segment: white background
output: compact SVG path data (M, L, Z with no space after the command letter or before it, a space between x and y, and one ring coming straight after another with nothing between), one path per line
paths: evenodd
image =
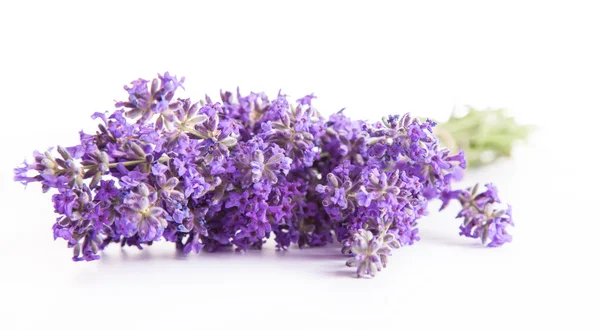
M156 329L160 328L217 329L365 329L438 328L483 329L557 326L571 329L598 328L598 210L598 165L597 135L600 104L600 9L591 1L505 1L326 2L219 2L195 5L173 1L128 3L90 2L3 2L0 6L0 151L0 204L2 213L0 235L0 329ZM313 91L318 97L316 105L325 115L346 107L351 117L375 120L384 114L410 112L439 119L468 104L478 107L506 107L523 123L534 123L538 128L528 145L519 146L513 158L480 171L471 171L462 184L495 181L504 200L514 205L514 243L498 249L487 249L457 235L456 208L432 215L421 222L422 242L395 252L388 268L373 280L356 280L335 247L276 252L271 244L262 251L178 256L171 245L158 244L141 252L110 246L98 263L73 263L63 241L52 242L51 228L54 218L49 194L43 196L34 185L25 190L12 180L12 169L35 149L76 143L79 129L94 130L91 113L112 109L112 101L127 97L121 86L139 77L149 78L164 70L187 78L185 96L200 98L206 93L216 98L220 88L265 91L274 96L281 87L285 93L300 97Z

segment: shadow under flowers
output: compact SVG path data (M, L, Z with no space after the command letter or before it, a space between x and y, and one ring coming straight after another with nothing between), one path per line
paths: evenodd
M462 237L457 234L453 235L446 233L442 234L435 231L430 230L426 230L420 229L419 235L422 239L414 245L418 246L422 244L433 245L442 245L450 247L476 249L486 248L485 245L482 245L480 239L474 239L466 237Z
M85 283L93 279L100 280L104 277L127 277L133 273L138 274L160 272L164 277L177 276L168 269L178 269L186 273L193 274L210 269L216 273L225 271L238 272L242 269L265 267L271 269L279 268L286 272L293 268L296 272L318 273L328 277L356 278L356 269L352 267L346 267L345 263L349 256L341 253L341 244L336 243L321 247L310 247L300 248L293 246L286 250L275 249L274 242L270 241L261 249L250 249L246 251L236 251L234 247L224 247L212 252L203 250L196 254L186 254L177 250L170 244L155 244L140 250L134 247L127 247L111 246L102 252L100 261L92 263L94 267L85 267ZM441 245L454 248L465 248L474 249L485 248L478 241L447 235L426 229L421 231L422 240L415 245L401 249L418 249L422 246L430 248ZM401 255L397 249L391 259L402 259Z
M141 250L133 247L112 247L102 252L100 261L99 262L106 265L113 265L121 263L142 262L155 262L163 260L177 260L186 261L198 259L220 259L224 260L245 258L243 259L261 259L274 257L280 259L328 260L344 260L348 257L341 254L341 244L332 244L321 247L308 247L300 248L293 246L285 250L276 248L272 246L267 246L260 249L249 249L245 251L238 251L233 247L222 247L214 251L201 250L198 254L192 253L186 254L181 251L174 249L171 245L162 247L160 243L155 245L145 247Z

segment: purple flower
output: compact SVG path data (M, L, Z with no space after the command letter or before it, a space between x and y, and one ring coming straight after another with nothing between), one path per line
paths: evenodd
M77 201L77 197L75 193L71 190L66 190L58 194L55 194L52 198L54 204L55 212L65 215L69 217L72 216L72 212L75 205Z
M315 189L318 193L322 194L323 198L322 204L327 208L330 207L334 207L338 206L342 211L348 207L354 207L353 203L349 202L347 198L347 194L349 194L353 188L353 184L348 178L342 179L338 177L332 173L327 174L327 181L328 185L324 185L318 184Z
M186 253L194 252L195 253L199 253L199 252L204 246L205 245L200 242L200 234L197 232L193 232L193 233L189 235L187 240L183 247L183 252Z
M191 198L198 199L202 197L213 188L211 184L206 181L203 176L201 176L199 172L195 170L190 170L183 178L184 194L185 198Z
M141 184L137 186L137 191L128 193L124 198L123 203L117 209L121 215L121 221L127 230L127 236L131 236L131 226L135 225L135 231L142 242L158 240L167 226L167 222L165 218L165 210L155 205L157 199L157 195L155 191L151 192L148 188L146 184Z
M241 192L231 192L228 199L225 204L225 208L237 207L241 209L245 209L249 202L248 198L250 194L248 190L244 190Z
M512 209L510 205L508 205L507 210L502 214L498 213L499 216L495 217L490 223L488 229L488 237L490 237L490 243L487 245L491 247L496 247L501 246L506 243L512 242L512 237L506 230L508 226L514 226L512 219Z
M411 198L421 189L416 178L409 177L404 173L400 174L398 170L391 173L381 172L377 169L373 169L363 174L363 184L356 196L360 206L369 207L372 201L376 201L380 207L388 204L393 205L400 203L405 204L409 203Z
M312 101L312 99L316 99L317 97L313 95L315 94L309 94L311 95L307 95L295 101L301 105L306 105L310 106Z
M498 196L498 192L496 187L493 184L489 183L484 186L488 189L482 194L481 194L479 198L475 198L477 199L479 203L492 202L499 203L501 202ZM484 198L488 200L484 201L483 200Z
M364 186L361 186L360 190L359 191L356 195L356 197L357 201L360 206L364 206L366 207L370 205L372 201L373 195L374 194L369 193Z
M263 122L269 122L269 126L270 130L263 132L259 135L264 141L276 144L285 150L287 154L293 153L292 168L311 166L314 161L319 155L319 150L315 143L316 138L315 133L323 131L315 128L315 122L322 122L322 120L313 108L303 109L301 105L291 110L285 97L280 95L262 118Z
M271 156L266 160L264 151L258 149L252 151L251 155L245 154L241 154L238 161L235 163L242 176L242 183L245 185L258 182L265 179L274 184L278 182L278 173L287 174L290 169L291 159L285 156L282 150L278 148L268 149L267 155Z
M132 188L136 187L146 180L148 173L143 173L137 170L129 171L120 162L117 168L123 176L121 176L120 181L121 186L125 188Z
M479 193L477 185L472 188L461 191L455 191L444 194L442 199L445 206L451 198L457 200L461 203L462 208L457 217L463 217L463 223L460 227L460 235L468 237L481 239L482 244L486 244L491 247L499 246L512 241L512 237L507 230L507 226L514 226L512 218L512 209L510 205L505 209L496 206L500 201L497 194L497 190L495 186L491 184L486 184L486 191Z
M218 114L212 114L208 119L201 124L196 126L196 130L190 130L186 131L192 136L203 140L202 145L208 151L208 155L214 157L221 157L226 155L229 153L229 149L237 144L237 139L234 135L234 131L223 130L224 126L219 126L220 120Z
M350 267L357 266L357 277L368 276L374 277L376 273L386 266L387 259L391 254L392 246L399 247L398 243L394 238L392 234L387 234L384 236L375 236L370 230L359 229L349 242L349 251L354 255L345 264Z

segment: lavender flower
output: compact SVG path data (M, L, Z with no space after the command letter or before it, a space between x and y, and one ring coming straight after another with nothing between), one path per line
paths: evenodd
M351 190L353 185L352 181L347 178L343 180L339 178L333 173L329 173L327 176L328 185L326 186L319 184L316 187L316 191L326 196L323 200L322 204L326 207L333 206L339 207L343 210L350 206L351 207L355 207L351 201L348 201L347 194L349 194Z
M400 247L400 243L395 239L395 235L387 231L393 226L394 222L392 218L387 217L385 218L380 218L375 223L377 227L371 229L375 229L376 235L367 226L367 229L360 229L355 233L351 239L347 241L345 249L353 255L345 264L350 267L357 266L357 276L375 276L377 272L382 270L387 264L387 260L392 250Z
M444 209L452 199L462 203L460 235L479 239L490 247L499 246L513 240L506 230L513 225L511 208L500 208L496 188L489 184L483 193L472 190L452 190L452 181L456 180L465 166L464 152L453 155L439 145L432 132L435 122L404 116L389 116L376 123L352 120L340 111L325 119L314 106L315 95L310 94L291 103L281 92L272 100L263 93L220 92L221 102L213 102L209 96L197 101L175 97L185 81L167 73L150 80L139 79L126 86L127 99L116 103L114 112L92 114L92 118L100 121L96 133L80 133L80 144L34 153L33 161L15 168L14 179L26 185L39 182L44 192L54 189L52 200L58 217L52 228L55 239L66 240L75 261L97 260L101 250L113 243L141 248L163 239L175 243L176 248L187 253L233 246L238 250L259 248L273 235L278 248L286 249L293 244L300 246L323 246L337 240L343 244L342 252L351 255L348 265L357 267L358 276L373 276L387 265L392 250L419 241L417 222L426 215L429 199L440 198Z
M482 244L486 244L490 247L496 247L512 241L512 236L507 232L507 228L514 225L512 218L512 209L510 205L507 205L506 209L499 207L500 200L495 186L491 184L485 184L487 190L478 194L478 185L466 190L449 192L443 195L443 209L447 205L450 200L457 200L461 203L462 208L457 217L463 217L463 222L460 228L460 235L468 237L481 239Z
M145 242L156 240L160 238L165 228L168 224L164 216L165 210L155 205L157 198L157 193L154 191L151 192L147 186L143 183L137 186L136 192L130 192L123 198L123 204L116 208L121 215L120 219L123 223L125 228L131 229L124 233L125 236L132 236L136 234L140 237L140 241Z
M268 159L265 158L265 152L259 148L264 148L262 141L258 140L244 147L236 164L236 166L242 176L241 180L242 184L247 185L258 182L265 179L275 185L278 181L277 173L287 174L291 167L290 166L292 160L284 155L283 150L276 145L267 150Z

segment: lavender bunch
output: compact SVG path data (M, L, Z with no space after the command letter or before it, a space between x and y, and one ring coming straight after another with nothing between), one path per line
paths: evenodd
M272 235L278 249L287 249L292 243L300 246L323 246L337 240L343 244L342 252L351 256L346 265L356 266L358 276L374 275L386 265L392 250L419 241L417 223L427 212L428 201L441 198L444 207L452 200L458 200L463 208L458 217L464 218L459 234L480 239L489 246L498 246L512 239L505 229L512 224L512 213L494 207L499 202L495 188L489 184L486 192L452 190L451 185L466 166L463 152L451 155L448 149L441 148L432 132L435 122L405 116L389 116L376 123L351 120L340 111L326 119L312 106L313 94L292 102L281 93L272 100L262 93L221 92L219 103L207 97L197 102L174 97L185 81L167 73L151 81L139 79L125 87L129 99L117 103L113 113L95 113L92 118L101 121L95 134L80 133L80 143L74 146L34 153L34 160L15 169L15 180L26 184L40 182L44 191L55 190L52 200L58 217L53 226L54 237L67 241L75 261L100 259L99 252L112 243L141 248L161 239L175 243L176 248L186 253L233 246L238 250L260 248Z

